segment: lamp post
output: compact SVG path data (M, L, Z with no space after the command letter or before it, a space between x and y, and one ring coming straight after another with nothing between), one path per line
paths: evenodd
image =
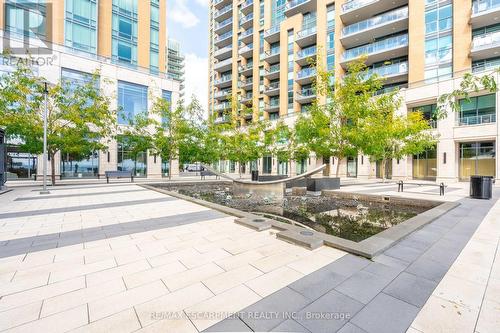
M41 192L40 190L40 194L50 194L50 193L47 189L47 167L48 163L47 144L47 119L48 97L48 84L46 81L44 84L44 111L43 116L44 120L44 124L43 147L43 188Z

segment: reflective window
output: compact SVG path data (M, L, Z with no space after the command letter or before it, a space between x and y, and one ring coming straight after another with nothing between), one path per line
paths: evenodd
M137 65L137 0L113 0L112 33L112 56L115 61L117 61L133 65Z
M460 172L460 180L466 181L470 180L470 176L474 175L489 176L495 177L496 174L495 169L495 163L496 159L495 154L495 141L489 142L474 142L460 143L459 149L460 151L460 162L459 166Z
M119 108L118 117L118 123L124 125L128 124L130 119L133 119L137 115L141 113L148 112L147 100L148 98L147 94L148 90L148 87L122 81L118 81L118 104Z
M96 0L66 0L65 35L65 44L69 47L92 53L96 53L97 29L97 5Z
M120 171L130 171L137 177L146 176L147 172L147 151L137 151L134 149L133 142L129 137L122 135L117 137L117 169Z

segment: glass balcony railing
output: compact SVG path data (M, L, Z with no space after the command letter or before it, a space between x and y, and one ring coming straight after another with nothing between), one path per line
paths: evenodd
M251 28L246 30L241 33L239 39L245 38L246 37L252 35L254 31L253 32L253 27Z
M221 90L223 91L218 91L214 93L214 96L217 97L223 97L231 93L231 91L229 90Z
M496 114L487 114L483 115L474 116L466 117L461 117L457 119L457 126L464 126L479 125L484 124L495 123L496 121Z
M214 121L215 124L220 124L227 123L231 120L230 119L228 115L223 115L225 116L217 117Z
M245 23L251 21L249 20L253 20L253 13L251 13L247 15L242 17L240 20L240 25L244 24Z
M253 69L253 62L250 62L244 65L240 65L239 67L240 71L243 71Z
M280 25L276 25L272 27L271 28L266 30L264 34L265 37L272 35L276 33L279 33L280 31Z
M286 10L291 9L309 1L311 0L290 0L292 1L288 1L286 5Z
M229 46L228 46L218 49L214 52L214 55L217 56L231 51L232 49L232 45L231 45Z
M244 54L242 53L248 52L253 50L253 43L251 43L249 44L244 46L240 48L239 53L240 54Z
M215 84L219 84L224 83L230 81L231 81L232 77L231 75L226 75L228 76L223 76L220 78L216 80L215 79Z
M253 0L248 0L244 2L241 6L242 10L243 9L249 6L253 5Z
M279 81L275 82L273 82L269 84L266 86L265 87L265 91L270 91L274 90L279 89Z
M345 12L356 9L360 8L369 4L376 2L380 0L352 0L343 4L342 7L343 12Z
M250 85L254 84L253 83L253 78L247 78L246 80L242 80L238 82L238 85L240 88L243 87Z
M301 59L314 56L317 52L317 50L316 46L312 46L301 50L302 51L297 52L297 59Z
M222 102L224 103L220 103L215 106L215 110L219 110L217 111L229 109L231 106L232 105L228 102Z
M312 97L316 96L316 93L313 88L307 88L305 89L299 90L298 93L299 96L302 97L306 98L307 97Z
M266 57L272 56L280 53L280 49L279 47L275 47L265 52Z
M360 46L355 48L349 49L344 52L343 59L345 61L351 60L356 58L362 55L368 55L377 53L393 49L400 47L408 46L408 34L403 34L387 38L373 43Z
M305 28L302 30L297 32L296 37L297 35L297 39L303 38L316 34L317 31L317 27L315 26L310 26L309 28Z
M217 22L215 25L215 28L218 29L219 29L232 23L232 18L233 17L229 18L221 22Z
M486 33L488 34L478 35L473 37L472 46L472 50L476 49L480 49L487 48L500 45L500 31L496 31L498 32Z
M226 66L231 64L232 62L232 58L230 58L223 61L220 61L214 64L214 68L218 68Z
M214 17L215 15L215 19L216 18L232 10L232 4L231 4L227 6L226 6L221 9L216 11Z
M367 71L367 75L377 74L382 77L394 75L403 74L408 72L408 64L407 60L402 62L394 63L389 65L385 65L380 67L375 68L371 68Z
M251 100L253 98L253 94L251 93L247 93L246 95L242 95L242 98L240 99L245 100Z
M495 9L500 9L500 0L477 0L472 2L472 11L473 15L476 14Z
M268 106L268 108L272 108L279 107L280 102L279 99L279 98L275 99L270 99Z
M216 43L217 41L221 41L230 37L232 37L232 31L228 31L230 32L227 32L221 35L217 35L215 38Z
M299 79L308 77L316 75L316 69L311 67L307 67L309 68L305 68L297 72L297 78Z
M366 20L355 23L347 26L343 28L343 37L348 36L354 34L382 25L399 20L404 18L408 18L408 7L403 7L371 18Z
M280 64L275 64L271 66L270 66L268 70L266 70L267 75L268 74L275 73L280 71Z

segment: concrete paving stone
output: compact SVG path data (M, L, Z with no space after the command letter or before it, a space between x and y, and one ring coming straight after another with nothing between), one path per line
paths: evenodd
M285 332L304 333L310 333L310 331L303 326L299 324L299 323L292 319L288 319L280 324L276 327L272 329L272 332Z
M246 285L262 297L265 297L271 294L277 290L282 288L288 285L304 276L303 274L292 269L288 267L284 266L268 273L267 273L249 281L245 282Z
M143 272L149 270L151 267L146 259L131 263L111 268L96 272L86 275L87 286L91 286L95 285L127 275L139 272Z
M449 265L444 264L440 262L434 261L434 260L421 257L411 264L406 271L409 273L434 281L439 282L449 269Z
M420 310L416 307L386 294L380 292L371 302L352 318L351 323L370 333L377 333L381 332L388 333L398 333L406 331L410 326L413 320Z
M109 281L92 287L85 288L62 294L44 300L42 310L39 316L44 317L70 309L74 307L95 301L119 293L124 292L126 289L122 279L118 277L118 279Z
M380 254L371 259L375 262L383 264L387 266L393 267L397 269L403 270L407 268L409 265L407 262L391 257L384 254Z
M228 290L264 274L263 272L249 265L245 265L234 269L209 278L202 281L214 294L219 294L227 290Z
M373 262L368 265L369 266L364 267L362 271L365 271L376 275L385 278L392 280L404 270L402 267L396 267L387 265L377 262Z
M216 264L222 268L227 271L231 270L240 266L246 265L263 257L264 256L254 249L249 251L245 252L215 261Z
M441 281L435 290L433 294L434 295L466 308L479 311L485 290L486 286L468 281L451 275L446 275Z
M0 298L8 295L13 294L26 290L46 285L48 281L49 277L49 273L41 274L28 277L21 280L7 283L0 285Z
M180 260L184 258L188 259L195 256L201 254L192 248L188 248L176 251L172 251L165 254L149 258L148 259L149 262L153 267L160 266L173 262Z
M324 267L336 273L348 277L358 271L362 269L371 263L371 261L367 259L350 254L346 254L346 255L336 260L330 264Z
M133 308L131 308L126 310L102 319L81 327L71 332L76 333L88 333L109 332L113 331L118 332L132 332L137 330L141 328L140 324Z
M31 321L37 320L39 317L40 309L42 305L42 301L39 301L28 304L14 308L4 311L0 311L0 332L10 328L24 324Z
M478 311L472 310L432 295L413 322L412 321L411 327L422 332L474 332L474 330L478 314Z
M198 333L198 331L189 319L183 319L172 320L174 319L168 320L162 320L151 325L144 327L136 332L147 333L145 332L152 333L178 332L187 333Z
M450 268L447 274L456 277L475 283L485 285L488 283L488 279L491 271L489 266L479 265L472 263L465 263L457 259L454 264Z
M253 332L241 319L236 316L235 316L228 318L219 322L204 330L203 332ZM196 332L198 332L197 329Z
M490 299L485 299L482 304L477 323L475 329L476 332L481 333L494 332L498 330L500 326L500 303L499 299L492 300Z
M73 279L46 285L18 292L17 293L5 296L0 299L0 311L16 307L36 301L41 301L45 299L70 292L78 289L85 288L85 277L79 277Z
M235 313L244 308L256 302L262 298L249 288L243 285L241 285L187 308L185 311L198 330L201 331L211 326L217 322L226 318L230 314Z
M4 331L11 333L17 332L21 333L28 332L42 332L61 333L70 331L88 323L87 305L83 305L66 311L47 317L34 321L29 322L20 326Z
M89 317L91 322L95 321L108 316L122 311L133 306L152 300L168 293L168 291L164 284L160 281L156 281L151 283L116 294L88 303L89 311Z
M353 299L334 290L332 290L315 301L303 309L298 314L297 322L310 331L320 333L334 332L338 330L348 322L359 311L363 308L363 304Z
M279 252L274 254L257 260L250 263L251 265L255 267L261 271L266 273L299 259L300 257L299 255L292 253L288 253L284 251Z
M109 260L104 260L89 264L82 265L78 267L72 267L71 269L63 270L55 272L50 275L50 283L55 283L53 282L61 281L81 276L100 271L114 267L116 267L116 263L114 259L107 259Z
M366 331L353 324L349 322L341 328L337 333L366 333Z
M182 311L185 309L213 297L214 295L208 288L201 283L197 283L175 291L152 300L135 306L136 311L142 326L145 327L154 323L166 320L186 318L186 314Z
M285 287L244 309L239 312L239 316L242 321L254 331L261 331L266 332L277 326L282 322L294 316L298 310L300 310L309 304L312 301L290 288Z
M366 304L370 302L393 278L381 277L383 276L373 274L363 270L354 274L336 287L334 289L362 303Z
M297 260L286 265L287 266L305 275L309 274L333 262L333 258L325 256L320 254L314 253Z
M230 253L222 249L216 249L202 254L198 254L194 256L182 258L179 260L189 269L204 265L208 263L228 257L232 256Z
M162 279L165 284L171 292L188 286L199 282L203 280L217 275L225 272L222 268L213 263L208 264L204 265L169 276Z
M423 306L434 290L437 285L436 282L404 272L397 277L384 289L384 293L406 302L420 308Z
M128 289L135 288L135 287L171 276L181 272L186 271L186 267L182 264L177 261L162 266L158 266L154 268L147 269L143 271L139 271L135 273L123 275L123 279Z
M424 249L418 249L400 244L396 244L396 245L385 251L384 254L395 258L406 262L410 263L417 259L419 257L424 253Z
M307 297L312 300L314 300L325 294L347 279L347 277L343 275L338 274L324 267L312 273L307 275L300 279L292 283L287 287L289 287Z

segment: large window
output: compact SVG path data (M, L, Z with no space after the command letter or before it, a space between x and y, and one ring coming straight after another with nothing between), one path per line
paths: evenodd
M428 104L430 105L426 105L415 107L410 111L413 112L421 112L423 115L424 119L428 120L430 125L433 129L437 127L437 113L436 115L437 109L437 104Z
M150 21L151 22L150 27L150 68L153 73L158 73L159 71L159 26L160 18L159 1L151 1L151 6L150 10L151 14Z
M487 123L491 123L496 121L496 101L495 94L490 94L482 96L473 97L468 100L464 99L460 100L460 111L458 123L459 126L475 125L480 124Z
M429 150L424 152L418 155L414 155L412 164L413 168L413 179L431 180L435 180L437 175L437 153L436 148Z
M66 0L65 35L65 44L70 47L92 53L96 53L97 29L97 5L96 0Z
M45 0L17 1L9 0L5 2L5 30L17 34L46 39L47 35L47 28L45 20L46 16L46 9ZM27 17L28 22L24 21Z
M495 169L495 144L494 140L489 142L474 142L460 143L459 149L460 151L460 180L468 181L472 175L491 176L496 176Z
M96 152L89 154L76 154L61 152L61 176L65 178L90 178L98 176L99 163L98 152Z
M122 81L118 81L118 104L119 108L118 117L118 123L123 125L129 124L129 120L134 118L137 115L141 113L148 112L147 97L148 87L140 85L130 83Z
M358 166L357 162L358 162L357 156L353 156L355 157L348 157L347 160L347 177L351 177L353 178L357 177L357 172Z
M263 173L266 174L271 174L272 172L272 157L270 156L264 156L263 159Z
M147 151L139 151L134 148L132 140L126 136L117 136L117 160L118 162L117 167L119 171L130 171L137 177L146 176L147 172Z
M67 85L71 90L75 90L79 87L89 84L93 79L92 74L65 68L61 68L61 81L63 85ZM99 82L97 79L95 83L97 90L99 87Z
M297 161L296 162L296 171L297 175L303 174L303 173L307 172L307 160L308 159L304 158Z
M137 36L138 32L137 11L137 0L113 0L112 34L112 56L113 60L133 65L137 65Z

